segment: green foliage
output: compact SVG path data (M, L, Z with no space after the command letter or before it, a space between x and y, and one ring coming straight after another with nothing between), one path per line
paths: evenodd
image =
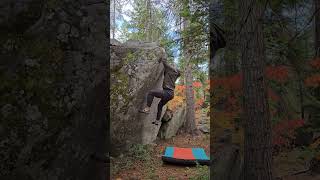
M145 161L149 161L151 157L150 154L150 150L151 150L149 146L147 145L136 144L132 146L129 150L129 156L133 157L138 160Z
M121 159L116 161L112 160L110 161L112 162L111 171L112 174L116 174L120 171L127 170L132 168L134 164L133 163L137 161L142 161L146 163L149 163L151 159L151 153L150 155L151 149L148 145L137 144L133 144L125 154L122 154L118 157L116 158ZM150 167L149 165L150 169L148 169L148 173L152 178L154 175L154 169L151 165Z
M155 172L156 168L152 166L149 166L147 169L147 175L148 179L153 180L158 180L159 178L157 174L156 176L156 170Z
M165 23L164 18L163 12L155 7L154 6L151 1L147 0L135 0L133 6L134 4L134 11L131 15L132 20L126 24L126 28L132 30L128 35L128 39L142 40L149 41L156 41L166 36L160 31L165 31L166 27ZM158 23L153 23L156 22Z
M210 174L209 167L207 166L203 166L198 164L196 167L197 169L197 173L194 177L188 178L191 180L209 180L210 178Z
M178 67L182 70L184 69L186 61L190 62L196 65L196 66L201 65L207 66L208 58L208 6L207 1L202 0L198 0L191 2L185 0L181 0L167 4L146 0L133 0L133 12L129 13L131 20L124 22L120 30L122 40L128 40L128 39L157 42L160 46L164 47L168 55L169 61L173 61L174 50L179 50L180 52L178 59ZM181 29L177 29L178 28L183 26L183 21L185 20L189 21L188 25ZM190 57L182 57L182 54L188 49ZM198 69L198 71L204 72L199 74L199 78L203 78L202 75L207 70ZM173 33L173 27L177 30ZM183 82L183 76L179 79ZM173 37L172 33L176 34Z
M182 9L180 13L180 17L190 17L191 14L190 13L188 9L184 8L185 9Z
M156 6L160 5L148 0L135 0L133 4L134 10L130 15L131 19L128 23L126 20L120 30L122 33L121 39L126 40L130 39L135 40L150 41L157 42L160 46L164 47L170 60L173 55L172 49L175 42L170 38L168 33L169 27L165 14L165 10ZM150 2L149 6L147 2Z
M301 147L299 150L300 152L298 156L299 161L300 160L304 160L303 161L311 159L311 158L316 156L317 154L318 153L316 149L313 149L309 147Z
M45 0L47 8L49 9L53 9L59 6L59 4L60 6L63 1L59 0L47 0L46 2Z

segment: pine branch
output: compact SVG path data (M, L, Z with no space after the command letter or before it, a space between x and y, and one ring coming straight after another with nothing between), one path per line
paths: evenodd
M320 8L319 8L317 9L316 9L312 15L309 19L309 20L300 31L297 32L288 42L288 44L292 43L296 38L298 38L301 33L304 32L311 23L313 20L316 14L319 12Z

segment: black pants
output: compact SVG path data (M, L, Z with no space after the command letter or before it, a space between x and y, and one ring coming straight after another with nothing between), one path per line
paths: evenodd
M157 115L156 119L159 120L161 116L163 106L174 97L174 91L170 89L165 89L161 90L157 89L152 89L154 90L150 90L147 95L147 106L150 107L153 101L154 97L160 98L161 99L158 105L157 114Z

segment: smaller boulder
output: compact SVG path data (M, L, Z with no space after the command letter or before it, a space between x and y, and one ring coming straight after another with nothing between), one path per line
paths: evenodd
M205 124L201 125L197 128L203 133L206 134L210 133L210 128Z
M311 144L313 140L313 133L312 131L308 131L303 128L299 129L296 133L295 144L297 146L307 146Z
M171 120L173 116L173 111L167 108L167 109L162 119L162 122L167 122Z
M115 46L120 46L121 44L122 43L115 39L110 39L110 45Z
M165 122L162 123L158 136L162 139L168 139L173 137L177 134L178 130L182 127L185 121L186 112L186 108L185 106L178 109L174 112L168 113L167 117L170 114L172 114L171 118L169 121ZM163 122L163 119L162 120Z

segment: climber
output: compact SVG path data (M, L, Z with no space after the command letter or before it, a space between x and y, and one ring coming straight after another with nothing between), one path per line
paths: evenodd
M164 66L164 73L163 86L162 84L163 90L155 89L150 90L147 94L147 106L143 109L138 111L144 113L149 113L152 102L155 96L156 97L161 99L158 105L156 120L151 123L157 125L159 124L163 106L169 101L173 99L174 96L175 82L180 75L180 71L175 66L170 66L167 61L166 55L164 55L164 58L160 58L158 62L160 63L162 62Z

